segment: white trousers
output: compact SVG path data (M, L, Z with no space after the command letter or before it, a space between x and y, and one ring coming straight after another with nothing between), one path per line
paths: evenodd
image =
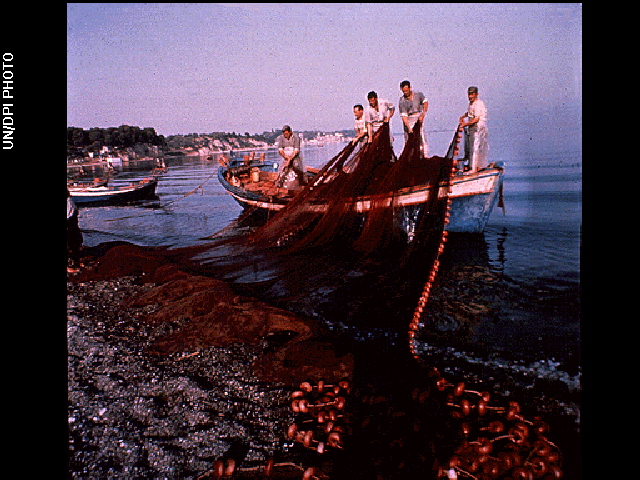
M488 130L486 127L480 128L473 126L465 128L465 156L469 161L469 166L471 171L476 171L483 168L486 168L488 164L488 152L489 148L488 143Z

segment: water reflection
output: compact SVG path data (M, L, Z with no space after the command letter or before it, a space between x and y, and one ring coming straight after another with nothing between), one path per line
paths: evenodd
M507 228L503 227L502 231L498 235L497 241L498 261L498 266L499 264L498 270L501 274L504 273L504 269L506 260L506 250L504 246L505 242L507 239Z

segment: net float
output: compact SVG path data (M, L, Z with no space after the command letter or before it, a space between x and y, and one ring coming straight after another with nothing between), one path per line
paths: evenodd
M330 433L331 432L334 425L334 422L330 420L327 422L326 423L324 429L326 433Z
M232 476L235 470L236 463L234 459L230 458L227 462L227 465L225 471L225 476Z
M269 457L267 464L264 471L264 476L268 477L269 476L271 475L273 471L274 461L273 457Z
M218 477L222 477L224 474L224 462L221 460L216 460L213 464L212 469L214 476Z
M310 430L304 435L303 444L305 447L309 447L313 438L313 430Z
M483 415L486 413L487 409L487 402L482 399L478 403L477 410L478 408L478 413L479 415Z
M319 470L315 467L309 467L308 469L304 471L302 478L304 480L309 480L314 477L315 477Z
M293 439L296 435L297 429L297 424L293 423L293 424L289 426L287 432L287 436L289 439Z
M461 405L462 412L465 416L470 414L470 404L468 400L465 399L461 401Z
M341 441L341 437L340 433L341 432L333 431L329 433L327 440L327 444L332 447L336 447L340 446Z

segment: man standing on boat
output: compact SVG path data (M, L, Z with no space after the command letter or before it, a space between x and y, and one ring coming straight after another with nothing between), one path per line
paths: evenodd
M399 100L399 110L402 121L403 119L405 145L409 135L417 120L423 123L428 107L428 101L422 92L412 90L409 80L405 80L400 83L400 88L403 93ZM420 130L421 136L421 150L424 157L428 157L429 152L427 143L424 132L424 124Z
M279 184L287 183L288 188L306 184L303 162L300 153L301 143L299 135L293 133L290 125L285 125L282 130L283 133L277 139L278 152L283 157L284 161L283 168L281 172Z
M487 167L488 143L487 110L483 101L478 98L478 88L474 86L468 87L469 108L459 119L460 125L465 131L465 158L469 163L469 171L474 172L480 169Z
M381 127L383 123L389 123L391 118L395 112L395 108L392 103L379 97L375 91L368 92L368 99L369 105L365 110L364 117L368 135L368 142L371 143L373 139L373 134Z
M367 131L365 122L364 117L364 107L360 104L356 104L358 105L354 105L353 110L355 119L355 123L354 127L356 135L352 142L355 146L362 139L367 136Z

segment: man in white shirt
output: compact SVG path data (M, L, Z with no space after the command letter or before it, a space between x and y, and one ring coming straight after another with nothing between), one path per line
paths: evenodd
M365 122L364 117L364 107L360 104L356 104L358 105L354 105L353 109L355 120L355 127L354 125L356 135L352 142L354 145L367 135L367 131Z
M365 110L364 117L368 135L368 142L371 143L373 138L373 134L381 127L383 123L388 123L395 112L395 108L392 103L379 97L375 91L368 92L368 99L369 105Z
M487 110L483 101L478 98L478 88L474 86L468 88L469 109L459 119L460 124L465 130L465 157L469 162L469 170L473 172L487 167L488 143Z
M399 100L398 108L404 125L405 146L409 135L415 124L419 120L423 125L420 131L422 140L421 147L424 157L429 157L428 145L424 133L424 118L427 112L428 106L428 101L422 92L412 90L409 80L404 80L400 85L403 95Z

